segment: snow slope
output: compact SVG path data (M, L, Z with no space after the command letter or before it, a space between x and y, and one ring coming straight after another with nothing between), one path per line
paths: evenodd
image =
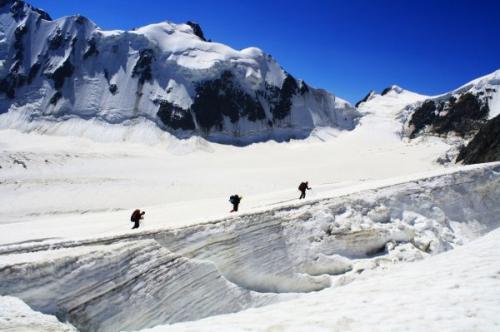
M144 136L142 140L147 143L152 136L143 127L180 137L202 136L212 141L241 145L272 139L280 141L295 138L305 138L318 126L353 129L359 114L347 102L321 89L313 88L284 71L276 61L259 49L252 47L238 51L219 43L207 41L198 25L192 22L177 24L166 22L153 24L130 31L105 31L83 16L70 16L52 20L49 15L20 0L7 0L0 3L0 114L0 127L62 135L68 134L99 138L99 131L91 128L96 125L134 131Z
M86 139L25 134L10 130L0 131L0 243L15 242L41 238L92 236L127 232L130 211L138 207L146 209L147 216L143 226L147 229L188 224L226 216L230 208L227 197L236 192L244 196L240 211L247 212L269 208L297 198L297 187L301 180L309 180L313 188L308 197L325 197L331 193L340 194L378 185L384 179L400 177L388 183L407 180L409 174L439 171L441 166L432 162L449 147L438 141L421 144L405 143L392 130L397 131L398 121L367 115L366 119L374 119L373 126L379 126L387 131L374 137L371 125L366 121L356 131L342 133L319 131L306 141L257 144L244 148L216 145L194 139L183 141L173 140L154 147L125 143L97 143ZM25 232L14 232L19 227L25 228Z
M43 240L0 246L0 294L19 297L34 309L66 319L80 329L102 331L134 330L232 312L294 298L300 293L346 285L366 276L364 271L386 269L395 263L417 260L452 249L499 227L500 167L499 163L465 168L451 173L337 197L292 204L256 213L180 228L154 230L81 240Z
M371 112L384 113L388 115L393 115L400 111L404 110L407 106L424 100L430 98L429 96L419 94L402 88L396 85L393 85L386 89L380 94L373 91L366 96L364 100L357 103L357 107L362 111L367 112Z

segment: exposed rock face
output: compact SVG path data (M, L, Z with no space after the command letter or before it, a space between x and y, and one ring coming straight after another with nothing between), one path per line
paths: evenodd
M362 103L366 102L372 98L375 94L375 91L373 90L371 90L364 98L358 101L355 105L356 108L360 106Z
M24 126L22 121L9 121L10 117L42 122L49 117L51 123L73 119L106 121L113 124L132 125L144 122L153 122L160 128L180 138L198 135L217 142L242 145L269 139L282 140L307 137L316 126L331 126L350 130L356 125L359 113L346 102L322 90L312 88L284 71L275 60L258 49L250 48L238 51L222 44L207 42L199 25L193 22L185 24L159 23L129 31L103 31L84 16L71 16L52 21L47 14L34 8L22 1L1 1L0 6L0 34L4 35L4 48L0 52L0 113L6 112L0 119L0 127L12 127L13 122L21 130Z
M88 43L89 45L87 49L84 54L83 58L86 59L94 55L98 55L99 51L97 50L96 41L95 39L91 39Z
M447 140L453 146L439 162L461 161L468 164L500 160L498 149L498 135L500 122L497 118L500 114L500 70L474 80L453 91L440 96L434 97L406 106L405 111L409 115L405 127L405 134L413 139L421 135L437 135Z
M422 130L427 126L431 126L431 131L441 135L453 132L461 136L465 136L476 132L486 121L489 111L487 100L479 95L471 93L466 93L457 97L451 95L448 99L427 100L416 108L409 122L409 124L413 129L409 137L414 138Z
M63 66L58 67L53 73L48 75L48 77L52 79L54 82L54 87L58 90L62 88L66 79L72 76L72 75L74 71L74 67L71 63L69 59L68 59L61 65Z
M206 41L205 37L200 25L194 22L190 21L186 22L186 24L190 26L191 26L195 35L199 37L201 40Z
M461 161L466 164L472 164L497 161L500 161L500 115L484 124L467 146L462 149L457 159L458 163Z
M152 78L152 72L151 65L154 59L154 54L153 50L149 49L144 49L139 52L139 57L133 69L132 73L132 77L139 77L139 83L143 85L145 81L150 81Z
M271 109L272 114L274 119L282 119L289 115L292 105L292 97L298 92L299 88L297 83L295 79L291 76L287 75L284 81L281 89L275 89L275 96L277 100L273 105Z
M161 120L165 125L174 129L175 130L179 129L186 130L194 130L195 126L193 118L190 112L183 109L165 100L159 101L160 106L159 110L157 114Z
M192 109L200 126L205 130L210 131L213 127L222 131L224 117L228 117L232 123L236 123L241 117L245 117L250 121L262 120L266 117L263 108L256 100L255 96L251 96L241 89L230 71L224 71L220 78L203 82L198 85L196 89L197 94L193 104Z

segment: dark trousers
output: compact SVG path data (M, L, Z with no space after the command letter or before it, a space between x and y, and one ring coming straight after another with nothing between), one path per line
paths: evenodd
M237 212L238 210L239 203L235 204L233 204L233 208L232 212Z
M304 199L306 196L306 191L304 190L305 191L301 191L301 195L300 195L299 199Z
M133 225L132 229L136 229L139 228L140 222L139 220L134 220L134 227Z

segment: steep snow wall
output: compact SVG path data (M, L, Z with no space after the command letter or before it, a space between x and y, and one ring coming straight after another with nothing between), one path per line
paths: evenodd
M196 23L178 24L164 22L129 31L105 31L83 16L70 16L52 20L49 15L19 0L0 1L0 114L0 128L16 128L21 130L66 134L76 127L65 122L75 119L128 127L149 123L182 139L195 135L214 141L233 144L245 144L270 139L282 140L307 137L314 128L322 126L353 129L359 113L345 101L323 90L313 88L289 74L270 56L256 48L247 48L239 51L222 44L206 40L200 27ZM88 124L80 123L72 134L78 134Z
M35 309L66 319L82 331L111 331L139 329L156 325L195 319L288 299L293 294L281 294L291 292L306 292L346 283L367 268L375 268L400 261L411 261L448 250L498 227L500 208L500 164L496 163L444 175L334 198L305 203L199 225L81 241L18 244L0 247L0 294L18 297ZM336 279L339 275L347 278Z

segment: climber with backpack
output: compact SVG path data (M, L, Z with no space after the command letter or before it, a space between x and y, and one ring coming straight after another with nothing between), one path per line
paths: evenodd
M137 210L134 210L130 218L131 222L134 222L134 227L133 225L132 229L136 229L139 228L140 222L144 217L145 213L145 211L142 211L142 213L139 209L135 209Z
M237 212L238 210L239 204L242 198L242 197L236 194L231 196L230 196L229 200L232 205L233 205L233 209L229 212Z
M306 181L299 184L298 190L302 193L301 194L299 198L300 199L305 199L306 195L306 190L311 190L311 189L308 184L308 181Z

